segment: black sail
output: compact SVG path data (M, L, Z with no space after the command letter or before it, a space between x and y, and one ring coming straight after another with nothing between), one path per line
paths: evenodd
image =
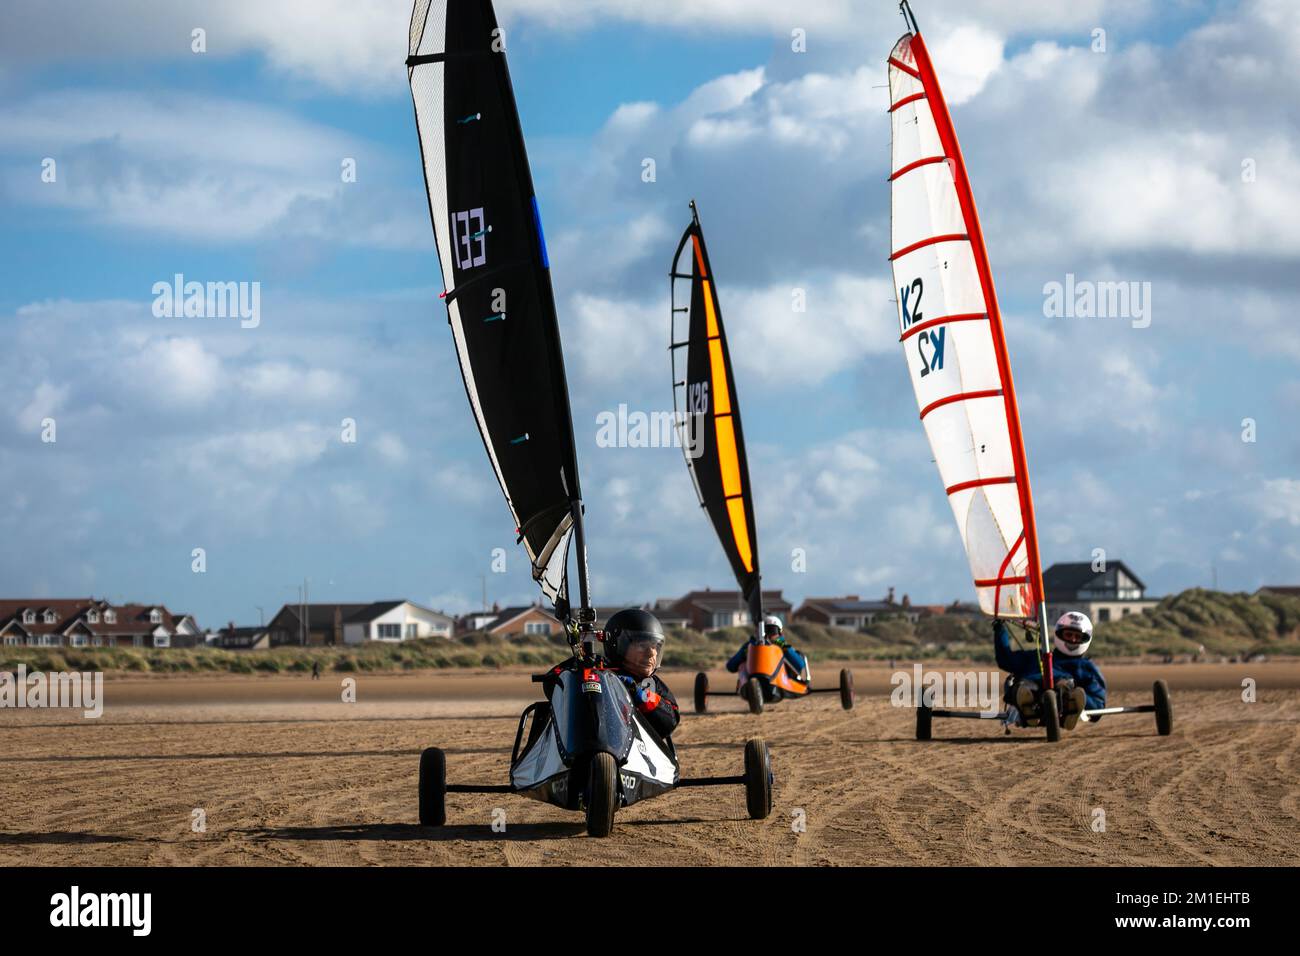
M675 254L671 274L673 294L671 344L675 411L677 415L685 457L701 503L709 514L755 624L761 621L762 611L758 549L752 493L734 376L716 286L699 220L692 202L693 220L683 235ZM689 283L689 297L679 306L679 294L685 291L685 283Z
M567 552L576 531L582 604L589 604L581 523L581 499L569 398L545 241L505 55L505 41L490 0L417 0L413 9L407 62L431 217L443 276L444 298L466 391L488 454L532 566L532 575L562 617L568 617Z

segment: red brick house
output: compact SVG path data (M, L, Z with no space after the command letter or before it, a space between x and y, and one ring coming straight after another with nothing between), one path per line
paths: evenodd
M884 600L862 600L857 594L840 597L808 597L794 614L794 620L853 630L860 630L874 623L877 619L889 616L901 616L914 623L925 613L921 607L913 607L905 594L901 603L895 602L892 588Z
M133 604L113 605L104 600L84 598L80 599L0 599L0 646L88 647L191 647L202 643L202 634L191 615L170 612L165 606Z
M539 603L528 606L504 608L492 621L485 624L481 629L492 635L509 637L563 635L563 624Z
M749 616L747 607L739 590L712 591L707 589L693 591L665 606L663 601L657 603L652 612L660 616L662 610L661 623L671 616L675 625L679 621L685 621L685 626L701 631L730 627L749 627ZM793 606L783 598L781 590L764 590L762 594L765 611L779 616L788 621Z

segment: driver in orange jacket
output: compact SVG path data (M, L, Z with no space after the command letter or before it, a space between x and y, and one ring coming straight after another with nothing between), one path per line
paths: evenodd
M778 616L770 614L763 618L763 632L767 640L781 647L785 661L799 679L804 681L808 679L806 658L797 650L787 644L784 638L782 621ZM744 643L725 665L728 671L736 673L746 658L749 645L758 641L755 637Z

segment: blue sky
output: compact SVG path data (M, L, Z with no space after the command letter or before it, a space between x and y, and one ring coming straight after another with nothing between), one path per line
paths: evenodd
M281 3L7 3L0 13L0 327L6 330L0 410L1 593L162 601L212 626L270 615L305 576L316 600L403 597L458 612L488 601L529 602L535 593L464 399L447 329L402 60L409 4ZM578 435L596 600L639 601L732 582L676 450L596 447L598 413L669 408L667 265L693 196L699 201L731 337L758 505L765 584L796 600L808 594L905 592L925 603L971 598L966 562L920 427L897 341L888 262L888 128L883 60L902 28L894 4L584 0L500 0L511 65L550 247ZM1158 594L1211 581L1235 590L1300 580L1300 333L1298 329L1300 14L1291 3L918 2L914 5L948 94L981 211L1008 332L1047 561L1088 559L1096 547L1132 566ZM153 317L151 287L178 272L193 280L261 282L262 322ZM1152 321L1045 317L1042 287L1066 277L1152 283ZM190 52L192 28L206 29L208 53ZM339 441L342 419L357 420L357 443ZM357 159L357 182L339 181L343 158ZM43 158L57 160L57 182L41 182ZM192 549L206 549L207 572L191 572ZM57 442L41 442L43 418L56 419ZM806 30L807 53L791 51L793 29ZM794 288L806 291L807 313L790 310ZM657 182L641 181L643 159L656 160ZM496 547L507 550L507 572L491 570ZM807 553L807 571L791 570L794 549Z

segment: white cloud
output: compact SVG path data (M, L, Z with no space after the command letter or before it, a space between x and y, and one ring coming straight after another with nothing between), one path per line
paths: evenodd
M1293 527L1300 526L1300 481L1289 477L1264 480L1262 491L1249 499L1253 504L1257 512L1266 522L1283 522Z
M30 402L15 414L14 418L19 430L32 430L40 428L40 423L44 418L55 415L68 397L70 390L67 385L57 385L44 380L34 388Z
M383 460L394 465L401 465L406 463L409 458L409 453L400 437L392 433L382 432L375 440L375 449Z
M197 0L120 0L111 4L87 4L66 0L8 0L0 50L6 63L119 56L179 60L191 64L253 53L262 54L272 73L339 93L366 96L402 88L411 0L370 0L362 5L348 0L226 0L217 5ZM605 23L635 23L696 33L725 31L732 34L774 36L787 45L795 27L806 30L810 52L834 46L862 49L864 43L889 44L904 28L895 3L865 5L859 0L821 0L795 5L786 0L558 0L513 0L496 4L498 16L509 31L522 21L561 31L587 30ZM934 0L918 13L922 30L939 38L971 20L1006 34L1045 30L1071 33L1101 25L1128 25L1150 15L1150 0L1076 0L1067 4L1026 0ZM207 54L191 53L191 31L198 25L207 32ZM1293 26L1278 1L1265 5L1282 30Z
M353 391L351 384L336 371L318 368L303 368L295 363L284 361L260 363L244 371L240 378L240 385L252 396L259 399L285 399L314 403L348 397Z
M300 422L272 428L222 434L198 440L179 452L192 471L220 480L238 473L251 480L252 476L278 475L314 463L325 454L333 433L313 423Z
M803 389L858 366L867 355L889 352L897 346L896 322L890 301L891 284L884 279L865 279L837 274L807 282L756 289L719 283L719 294L732 360L739 376L754 375L768 391ZM667 402L670 363L667 355L668 305L665 295L646 301L577 294L566 312L576 328L568 348L577 354L584 378L594 382L630 384L633 389L648 377ZM796 294L803 294L807 311L795 311ZM679 320L677 334L684 334L684 324Z
M77 210L100 224L192 238L240 241L276 234L331 238L340 243L401 247L427 242L427 219L418 205L400 201L384 184L392 162L382 150L346 134L268 106L196 94L89 91L42 92L0 107L0 151L10 165L3 190L12 201ZM31 166L31 155L52 157L58 162L56 183L44 183ZM357 184L340 181L345 157L357 162Z
M174 401L184 404L202 403L213 397L223 379L221 360L206 349L202 341L192 337L168 337L149 340L126 368L125 384L149 396L155 404L164 406Z
M387 522L387 513L382 503L374 496L372 488L360 482L335 482L329 486L330 509L339 524L358 535L372 534Z
M802 287L779 285L760 290L720 291L720 298L726 320L733 359L739 367L761 377L769 389L817 384L843 371L859 367L867 355L893 352L898 346L894 308L890 303L892 283L884 279L866 279L840 275ZM795 287L807 295L806 312L793 311Z
M985 27L975 24L962 24L943 34L934 44L932 55L936 71L942 70L941 81L944 95L949 105L958 105L976 96L984 87L989 78L1000 69L1003 63L1004 37Z
M713 28L752 33L775 33L785 38L798 26L808 31L810 44L824 44L869 33L887 33L891 39L904 31L896 2L867 5L858 0L819 0L815 3L792 4L789 0L667 0L651 4L635 0L516 0L510 9L556 29L584 27L602 20L621 20L686 29ZM1147 0L1125 3L1114 0L1075 0L1069 3L1043 3L1038 0L939 0L923 4L917 15L922 32L940 32L952 21L975 19L1007 31L1042 29L1073 30L1097 25L1104 16L1109 22L1128 21L1147 15L1152 6Z
M470 505L498 510L491 512L501 517L500 526L509 522L509 513L505 502L501 497L498 483L484 454L480 460L465 459L449 461L430 471L421 470L421 474L426 477L430 490L440 498L444 498L459 505Z
M308 81L338 92L367 93L398 87L405 81L403 66L411 6L410 0L370 0L362 5L345 0L224 0L219 5L197 0L171 0L163 5L149 0L122 0L108 5L79 3L68 0L15 0L6 5L6 29L0 36L0 50L8 59L49 60L125 55L138 59L150 57L185 61L194 69L201 69L205 58L222 59L259 51L275 73ZM196 27L206 31L206 54L191 52L191 33Z
M1146 369L1140 366L1131 353L1112 352L1101 357L1099 369L1101 381L1094 394L1096 403L1109 403L1115 408L1114 423L1120 427L1137 431L1152 433L1157 431L1165 417L1161 408L1162 388L1152 382Z

